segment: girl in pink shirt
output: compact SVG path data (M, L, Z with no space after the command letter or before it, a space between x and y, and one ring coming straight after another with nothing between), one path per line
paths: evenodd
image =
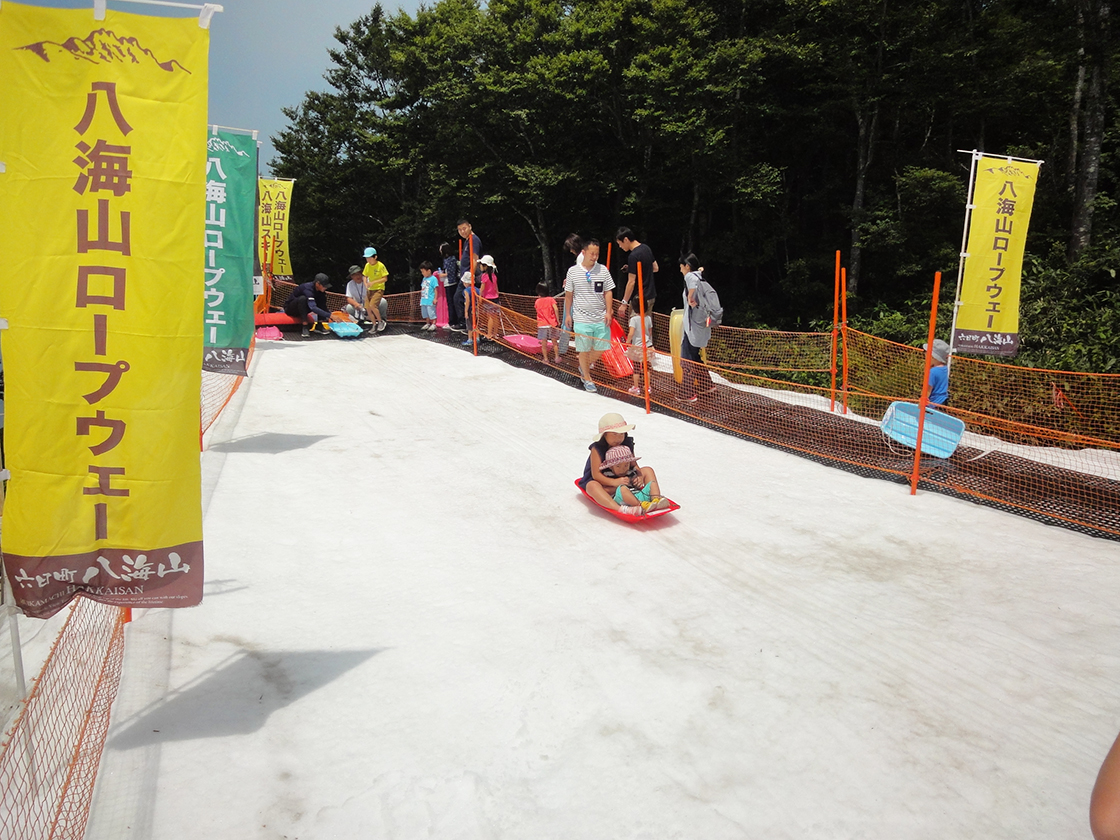
M486 254L478 261L479 283L479 293L483 299L490 302L484 308L487 314L486 338L492 341L496 339L498 316L498 308L495 303L499 296L495 263L492 256Z
M554 352L554 361L558 363L560 359L559 336L559 315L556 299L548 294L549 288L547 282L540 282L537 288L538 297L535 302L538 328L537 337L540 342L542 356L542 360L548 362L548 344L551 340Z

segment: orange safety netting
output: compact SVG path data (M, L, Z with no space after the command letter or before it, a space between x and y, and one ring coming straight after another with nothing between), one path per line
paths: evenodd
M97 772L109 724L111 708L119 683L123 658L125 611L79 597L71 604L70 613L0 751L0 840L79 839L84 835Z
M127 611L78 597L71 606L69 614L15 722L0 748L0 840L29 840L33 838L81 838L84 833L98 769L109 724L111 707L119 685L124 646L124 627ZM200 399L200 436L214 422L245 377L203 371Z
M209 429L241 385L246 377L213 372L203 370L202 375L200 401L200 437ZM255 338L250 341L246 365L246 370L251 362L255 347Z
M706 352L707 364L682 362L682 383L675 382L669 346L669 316L654 313L653 351L648 354L649 404L739 435L855 472L903 481L912 474L915 450L886 437L879 426L889 405L894 401L918 402L924 366L924 351L840 327L834 350L832 333L796 333L716 327ZM950 383L951 405L940 410L965 422L965 432L956 451L947 459L923 454L918 463L921 487L1011 509L1021 514L1100 535L1120 537L1120 375L1059 372L992 363L964 356L952 357ZM574 342L558 364L507 336L537 336L533 296L502 294L498 310L500 347L535 360L550 374L579 374ZM601 361L591 373L594 383L618 398L645 402L645 377L638 375L639 397L626 393L636 383L631 375L615 378ZM420 321L418 293L389 296L391 320ZM694 389L704 391L695 402L684 402ZM492 353L494 345L480 345L480 352Z

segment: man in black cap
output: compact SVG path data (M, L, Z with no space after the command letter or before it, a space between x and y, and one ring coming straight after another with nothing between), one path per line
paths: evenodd
M327 310L326 290L332 286L327 274L318 273L314 280L299 285L289 298L284 307L285 313L300 320L304 325L301 334L305 337L310 335L309 325L313 329L317 323L321 332L325 333L329 331L330 314Z

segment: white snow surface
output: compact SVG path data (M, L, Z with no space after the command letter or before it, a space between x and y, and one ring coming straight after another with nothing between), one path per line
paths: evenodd
M207 585L200 608L137 612L86 838L446 838L450 840L650 838L1088 838L1088 799L1097 770L1120 725L1120 545L957 500L853 475L577 389L537 374L404 334L362 340L259 344L251 376L210 435L203 461ZM593 508L574 488L600 415L611 410L636 423L637 452L683 509L648 526L630 526Z

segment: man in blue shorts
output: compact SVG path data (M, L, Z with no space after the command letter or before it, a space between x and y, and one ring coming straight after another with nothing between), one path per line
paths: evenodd
M565 280L565 310L568 314L564 329L572 330L574 324L575 342L583 386L589 393L597 390L591 378L591 369L602 355L610 346L610 326L613 309L613 291L615 284L608 269L598 262L600 246L597 240L589 240L585 244L581 257L568 271Z

